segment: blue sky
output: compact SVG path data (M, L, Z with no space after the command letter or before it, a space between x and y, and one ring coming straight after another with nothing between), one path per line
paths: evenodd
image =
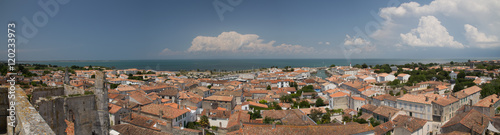
M498 1L484 0L470 1L465 0L403 1L375 1L371 0L323 1L278 0L274 1L258 0L242 0L233 4L225 0L203 0L149 1L111 0L106 1L88 0L83 1L69 0L43 0L39 1L19 0L6 0L0 2L0 22L6 24L13 21L17 24L17 36L26 40L18 39L17 52L17 60L116 60L139 59L180 59L255 58L437 58L500 57L500 45L499 41L500 31L500 5ZM47 11L39 3L56 3L59 11L53 12ZM218 3L224 9L233 8L220 15L213 3ZM27 31L28 23L32 23L37 32ZM0 42L6 42L6 36L0 36ZM449 2L456 3L455 6L449 6ZM50 5L49 10L57 9ZM29 22L22 21L25 17ZM7 55L4 50L1 55ZM33 17L39 21L33 21ZM43 14L46 18L44 22Z

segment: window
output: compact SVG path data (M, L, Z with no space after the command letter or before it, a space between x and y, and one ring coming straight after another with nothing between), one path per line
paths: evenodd
M420 106L420 110L423 112L424 111L423 106Z
M411 111L412 109L412 105L410 103L409 107Z

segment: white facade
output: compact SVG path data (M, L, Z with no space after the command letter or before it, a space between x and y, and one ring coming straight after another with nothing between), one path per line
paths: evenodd
M210 127L211 126L215 126L221 128L226 128L228 123L228 118L224 119L218 118L209 118Z
M377 79L378 77L377 81L380 82L387 81L391 81L395 80L395 76L390 74L388 75L384 76L386 77L382 76L378 76Z
M432 121L432 105L430 104L426 104L414 102L410 102L401 100L397 100L397 109L403 109L406 113L406 115L413 117L419 118Z
M403 82L403 83L407 82L411 75L407 74L403 75L405 76L400 76L398 75L397 79Z

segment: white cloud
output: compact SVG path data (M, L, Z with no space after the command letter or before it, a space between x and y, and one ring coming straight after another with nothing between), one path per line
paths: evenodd
M330 42L318 42L319 45L325 44L326 45L330 45Z
M346 35L346 36L343 47L342 45L341 48L343 50L345 58L350 58L352 54L359 54L363 52L368 52L375 51L376 49L374 45L369 41L360 37L352 37L348 35Z
M281 44L281 45L274 46L275 41L265 42L261 39L259 39L259 36L255 34L240 34L234 31L228 32L223 32L219 35L217 37L199 36L193 39L191 47L186 52L205 52L214 53L212 52L221 53L228 53L239 54L243 53L250 54L289 54L306 53L310 53L314 49L309 47L304 47L300 45Z
M458 26L456 25L447 25L450 24L457 24L461 26L465 24L472 24L488 33L495 35L500 35L500 9L500 1L496 0L435 0L427 4L422 5L416 2L407 2L395 7L388 7L380 9L379 16L383 19L380 23L379 29L372 33L369 33L374 40L382 42L392 42L393 44L397 44L397 38L400 33L405 33L414 26L417 21L423 16L434 16L446 21L445 23L449 29L458 29L451 26ZM452 35L460 34L462 37L461 33L460 32Z
M460 48L464 48L464 45L456 41L454 41L454 37L449 35L447 30L436 17L432 16L424 16L421 17L417 28L413 29L408 33L404 34L401 33L400 36L403 43L410 46L427 47L445 47Z
M498 36L490 35L486 35L485 33L481 32L479 32L477 28L469 24L465 24L464 27L464 28L466 32L465 34L468 41L472 44L477 46L481 48L487 48L500 47L500 43L497 37Z
M177 55L182 54L182 52L174 51L170 50L169 48L167 48L163 49L160 53L160 55Z
M351 37L348 35L347 34L345 40L344 45L367 45L371 44L370 41L368 41L364 39L357 37Z

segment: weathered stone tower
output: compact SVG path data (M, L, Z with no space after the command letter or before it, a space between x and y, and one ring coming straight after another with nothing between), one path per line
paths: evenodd
M95 127L100 128L100 131L95 132L101 135L108 135L109 133L109 121L108 102L108 93L107 88L105 82L105 76L103 72L99 71L96 72L95 82L95 86L94 93L96 97L95 102L96 100L96 105L98 116L96 117L98 120L100 125L99 125Z
M68 71L68 67L66 67L65 70L64 83L64 84L69 85L70 83L69 75Z

